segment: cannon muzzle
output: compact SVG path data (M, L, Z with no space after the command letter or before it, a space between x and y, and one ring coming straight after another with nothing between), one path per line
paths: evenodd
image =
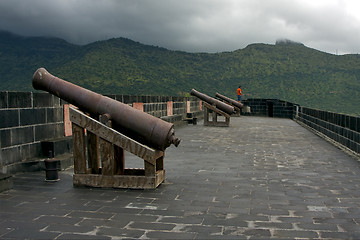
M180 142L180 139L175 137L174 125L148 114L138 110L118 101L91 91L61 79L52 75L45 68L40 68L33 74L32 83L33 87L38 90L44 90L78 107L83 111L96 116L107 114L114 123L114 129L115 129L142 143L160 150L164 150L172 144L178 146Z
M243 104L239 102L225 96L218 93L216 93L216 97L217 97L227 102L240 109L243 107Z
M232 114L235 113L235 108L217 99L211 97L205 94L199 92L194 89L191 90L191 95L195 96L211 105L215 105L216 107L217 108L224 112L228 114Z

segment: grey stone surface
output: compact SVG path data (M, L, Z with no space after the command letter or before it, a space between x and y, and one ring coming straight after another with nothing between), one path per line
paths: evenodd
M201 122L176 129L176 135L183 140L178 148L171 146L165 152L166 181L155 190L76 188L72 187L72 169L58 173L61 181L53 183L44 182L45 172L26 173L14 175L14 189L0 193L0 239L165 239L304 239L355 239L360 237L360 194L358 190L360 186L360 170L358 160L348 155L290 119L247 117L231 118L230 127L204 127ZM126 167L137 167L142 164L136 157L126 154Z

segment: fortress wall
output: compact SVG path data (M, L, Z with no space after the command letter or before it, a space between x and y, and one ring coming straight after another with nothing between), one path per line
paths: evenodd
M48 93L32 92L20 92L2 91L0 95L0 172L5 173L12 173L22 171L38 170L39 166L39 162L48 157L49 153L44 150L44 143L48 144L60 144L60 147L65 149L58 150L53 149L53 154L63 154L67 152L72 152L72 148L71 125L68 119L67 103L59 98ZM140 110L173 123L176 125L185 123L183 119L188 111L197 112L201 117L201 102L197 98L191 97L151 96L109 95L107 96L134 107ZM61 141L56 139L67 139Z

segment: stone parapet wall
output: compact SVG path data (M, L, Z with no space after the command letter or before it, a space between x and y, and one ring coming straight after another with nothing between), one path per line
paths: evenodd
M357 154L360 154L360 117L346 115L330 112L314 109L303 107L298 107L295 113L295 119L300 122L315 130L341 145L352 151Z
M11 173L28 169L28 166L37 165L39 159L48 157L43 148L41 143L51 140L59 139L71 135L71 124L63 124L69 121L66 109L67 103L59 98L48 93L32 92L15 92L5 91L0 93L0 172L5 173ZM173 123L176 125L183 123L183 119L188 111L197 112L201 112L201 101L193 97L150 96L114 95L106 95L109 97L129 105L139 110ZM72 147L69 146L68 151L72 152Z
M247 99L241 102L243 103L243 104L250 107L250 112L246 113L245 111L242 115L259 116L277 117L280 118L288 118L292 119L294 114L294 106L296 106L296 104L276 99Z
M7 168L19 162L26 162L42 154L41 142L45 140L59 138L64 136L63 111L63 102L58 98L52 95L45 93L19 92L0 92L0 146L1 150L0 159L0 171L4 173L8 172Z

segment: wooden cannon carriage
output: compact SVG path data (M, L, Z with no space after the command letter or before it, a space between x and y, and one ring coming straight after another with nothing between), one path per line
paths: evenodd
M177 147L181 140L176 138L173 124L167 122L112 99L93 92L53 76L41 67L34 74L32 83L35 89L45 90L80 108L70 107L70 118L72 125L74 147L73 151L74 161L74 171L73 182L74 186L108 187L119 188L155 188L165 180L164 160L164 150L173 143ZM144 169L125 169L125 150L144 160Z
M204 101L204 126L217 126L221 127L223 126L228 127L230 123L230 115L234 113L235 113L235 111L234 107L220 101L205 94L199 92L192 88L191 95L195 96ZM222 121L217 117L221 115L224 119L224 121Z
M223 101L229 104L234 107L236 114L235 112L232 116L240 117L242 108L243 108L243 104L240 102L234 100L218 93L216 93L216 97L217 97Z

